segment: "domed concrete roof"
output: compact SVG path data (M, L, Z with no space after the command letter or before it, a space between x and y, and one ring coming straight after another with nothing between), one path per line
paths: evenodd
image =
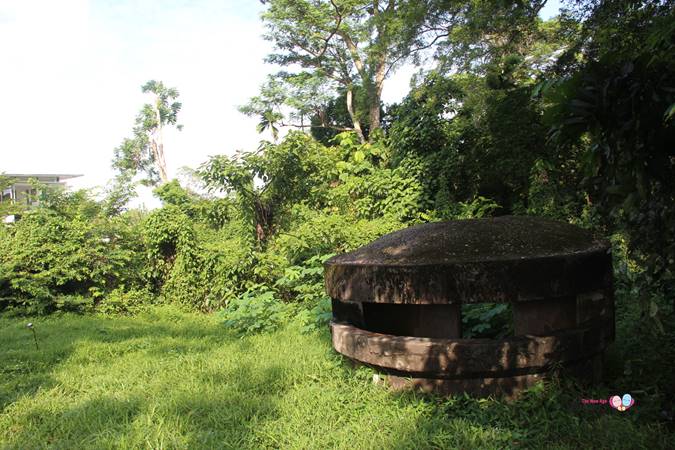
M591 290L596 283L599 287L611 273L611 259L609 242L596 238L588 231L573 225L548 219L523 216L505 216L493 218L450 221L418 225L391 233L352 252L333 257L325 262L326 290L331 297L345 301L358 302L416 303L504 302L570 295Z

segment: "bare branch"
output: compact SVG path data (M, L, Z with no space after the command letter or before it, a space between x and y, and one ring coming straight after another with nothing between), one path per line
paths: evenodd
M348 34L343 32L339 33L346 45L351 55L353 61L359 73L364 80L368 78L365 70L365 66L358 53L358 49L356 45Z
M435 36L433 40L427 44L414 48L407 52L401 55L389 64L389 68L387 69L385 75L385 79L389 74L389 73L395 66L398 62L420 51L433 47L439 39L450 36L448 32Z
M340 131L353 131L355 128L347 127L342 127L325 124L318 125L304 124L299 124L279 122L279 125L287 127L300 128L298 129L315 128L321 128L332 129Z
M331 3L335 10L336 17L336 21L335 28L325 40L323 49L319 53L317 58L321 58L325 53L328 47L330 41L335 35L339 29L342 22L342 15L339 11L339 7L335 4L334 0L330 0L330 4Z

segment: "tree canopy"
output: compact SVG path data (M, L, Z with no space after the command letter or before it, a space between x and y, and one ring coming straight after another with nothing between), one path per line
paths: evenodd
M261 116L264 124L279 123L303 128L310 125L304 119L310 114L316 117L315 127L337 127L324 119L323 110L328 100L339 92L343 93L352 128L364 143L366 126L371 134L381 127L381 98L386 79L404 62L439 38L433 30L423 28L425 6L424 2L401 0L337 0L321 1L299 0L266 0L267 9L261 16L267 28L266 38L274 43L276 52L268 56L268 61L283 66L300 68L299 72L290 73L282 72L273 77L263 86L260 96L254 98L243 110L247 113ZM290 118L296 122L285 121L284 108L292 110Z

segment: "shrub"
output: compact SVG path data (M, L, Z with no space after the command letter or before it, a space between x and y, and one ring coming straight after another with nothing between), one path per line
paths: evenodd
M388 165L388 149L383 143L367 144L357 144L353 135L342 132L336 139L339 143L338 149L343 155L342 160L337 162L332 175L335 179L327 196L327 205L333 207L342 214L353 216L359 219L373 219L389 217L401 222L411 221L430 204L424 193L424 186L419 180L423 170L417 158L406 158L398 167L392 168Z
M121 286L133 286L139 283L138 273L143 265L142 244L137 237L134 223L126 217L108 218L99 214L94 203L79 194L62 196L53 208L46 206L26 213L21 220L14 224L0 226L4 228L0 238L0 295L3 307L25 307L42 313L57 309L78 309L91 307L109 292Z
M327 324L331 316L331 301L324 291L323 274L323 264L332 254L311 257L303 265L286 267L277 281L251 285L242 295L231 298L221 315L225 320L225 325L241 334L273 330L286 323L293 322L301 326L304 331L314 330Z
M146 270L146 274L156 292L162 295L165 301L196 306L204 296L204 290L200 282L201 256L198 250L194 228L190 219L180 207L173 205L167 205L162 208L154 211L148 216L143 225L144 236L149 264Z
M208 311L223 307L228 301L244 292L255 283L254 277L255 257L249 242L239 237L225 237L221 236L204 244L200 249L201 260L200 283L207 288L204 293L204 297L201 301L201 308Z
M275 330L292 317L292 308L275 297L275 292L264 285L256 285L242 295L234 298L229 302L227 308L221 311L221 316L224 320L225 326L240 334L245 334Z
M392 217L383 217L370 220L355 218L329 210L325 211L316 211L302 205L298 205L293 209L289 231L280 231L270 247L270 251L285 256L290 264L296 264L314 256L330 253L338 253L353 250L385 234L404 227L404 224Z
M107 294L98 304L96 308L97 311L104 314L135 314L154 302L155 298L149 290L141 288L124 289L124 287L120 287Z
M145 273L153 291L161 296L162 301L177 304L204 311L211 311L223 307L230 300L244 293L256 282L254 270L256 259L245 225L241 219L234 218L220 229L214 229L206 222L201 222L190 218L182 208L170 204L151 213L144 223L143 229L149 263Z
M296 302L302 307L294 317L302 326L304 331L312 330L327 325L332 315L331 298L326 295L323 274L323 263L334 254L326 254L309 258L303 265L287 267L283 276L276 281L275 287L281 291L280 296Z

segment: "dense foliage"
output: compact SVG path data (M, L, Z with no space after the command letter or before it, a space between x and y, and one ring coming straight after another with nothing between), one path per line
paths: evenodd
M675 8L672 2L652 2L627 7L609 2L594 4L575 44L586 57L581 63L562 58L556 74L551 76L543 85L543 98L547 103L547 121L551 126L550 135L558 150L577 146L581 149L580 160L585 175L581 183L601 222L609 229L620 230L629 238L629 254L643 265L641 302L645 311L650 310L653 319L660 305L648 297L671 298L675 306L675 204L675 47ZM613 30L622 30L618 40Z
M22 214L22 218L15 224L0 227L0 300L4 307L22 306L45 312L58 308L65 309L91 306L105 299L108 294L117 289L133 289L140 286L136 270L143 265L143 245L135 232L137 221L134 213L124 217L106 217L102 212L102 204L92 201L82 192L71 194L54 192L42 199L42 207Z

